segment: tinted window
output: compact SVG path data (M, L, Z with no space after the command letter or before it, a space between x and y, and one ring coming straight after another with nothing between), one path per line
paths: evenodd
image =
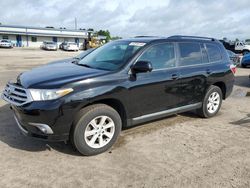
M201 47L202 53L202 62L204 63L208 63L209 61L208 55L206 51L205 45L203 43L202 45L202 49Z
M199 43L179 43L180 55L180 66L185 66L190 65L201 64L202 62L201 50L200 45Z
M219 61L222 59L221 52L220 54L220 50L216 45L210 44L206 44L207 51L209 58L210 62Z
M160 44L153 46L148 49L142 54L138 60L139 61L150 61L152 64L154 70L157 69L162 69L166 68L175 67L175 56L174 45L171 43L163 43L165 44Z

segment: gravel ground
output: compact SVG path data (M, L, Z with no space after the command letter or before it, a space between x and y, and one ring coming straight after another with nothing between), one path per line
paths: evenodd
M11 111L6 103L0 99L0 187L42 187L123 187L231 187L250 187L250 82L248 77L250 70L239 68L236 77L236 83L232 95L223 103L222 108L216 117L209 119L202 119L191 112L172 116L164 119L139 126L123 131L118 141L110 151L94 157L83 157L73 150L69 144L44 142L23 136L17 127ZM71 57L79 53L58 51L52 52L38 50L18 49L0 49L0 88L1 92L7 80L14 79L21 72L29 70L33 67L47 63L54 60Z

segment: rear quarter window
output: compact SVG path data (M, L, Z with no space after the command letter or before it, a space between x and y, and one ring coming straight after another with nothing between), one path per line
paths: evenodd
M222 59L221 51L220 50L218 46L213 44L206 44L206 48L208 55L210 63L211 62L221 61Z

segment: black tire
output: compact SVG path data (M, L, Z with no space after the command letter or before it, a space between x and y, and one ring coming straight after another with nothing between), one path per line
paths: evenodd
M118 112L109 106L104 104L96 104L87 107L81 110L78 114L74 121L70 136L70 139L73 146L82 154L86 156L96 155L104 152L111 148L117 139L121 131L122 126L122 122ZM86 128L90 122L94 119L100 116L107 116L113 120L115 126L114 131L115 129L113 136L107 144L100 148L94 148L89 146L85 140L85 132Z
M246 65L242 65L241 64L242 68L246 68Z
M212 117L216 115L220 109L222 102L223 97L221 89L217 86L216 86L213 85L209 87L204 98L202 102L202 107L199 109L197 109L197 114L202 117L204 118L208 118ZM215 112L211 113L208 110L208 105L207 107L209 99L209 98L212 93L214 93L215 92L219 94L219 104L217 110Z

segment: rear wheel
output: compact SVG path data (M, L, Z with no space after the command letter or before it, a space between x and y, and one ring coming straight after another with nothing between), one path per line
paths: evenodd
M106 105L102 104L97 104L95 105L89 106L84 109L80 112L73 125L73 128L70 135L72 143L79 152L84 155L95 155L103 152L109 149L115 142L120 133L122 125L120 116L117 111L110 107Z
M202 103L202 107L201 108L197 110L198 115L199 115L206 118L212 117L216 115L220 109L222 102L222 93L221 89L217 86L211 85L213 86L210 86L204 98Z

